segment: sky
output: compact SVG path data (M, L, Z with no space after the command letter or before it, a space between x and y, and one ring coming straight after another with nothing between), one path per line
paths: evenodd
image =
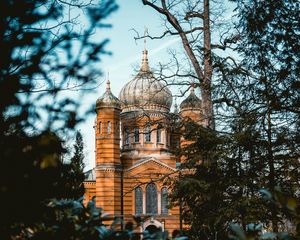
M128 82L134 78L135 70L141 62L142 54L144 47L144 40L135 41L136 32L131 29L135 29L141 35L147 27L149 35L158 35L164 31L161 17L151 8L142 4L140 0L118 0L119 9L110 16L106 22L111 23L113 27L109 29L105 29L97 32L95 38L102 40L109 37L110 41L106 48L113 53L109 56L104 56L99 64L99 68L103 71L103 76L98 79L99 87L93 92L87 91L82 101L80 109L85 110L95 105L96 100L105 92L105 81L109 78L111 85L111 89L113 94L118 97L121 88ZM158 40L147 40L146 46L147 46L150 68L155 66L160 62L167 62L170 57L167 50L171 48L182 49L180 42L179 37L170 37ZM85 171L93 168L95 164L95 135L93 127L96 114L89 114L84 122L79 124L77 128L82 133L85 145L85 165L86 163ZM226 16L230 18L231 14Z

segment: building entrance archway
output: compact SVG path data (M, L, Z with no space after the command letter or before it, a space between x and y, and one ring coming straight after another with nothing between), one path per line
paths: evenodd
M158 231L160 229L155 226L156 225L151 224L147 226L145 230L146 230L151 234L152 234Z
M164 230L164 227L162 223L155 219L151 218L152 219L146 220L143 224L143 228L144 232L145 230L149 231L150 235L151 234L159 230L159 229Z

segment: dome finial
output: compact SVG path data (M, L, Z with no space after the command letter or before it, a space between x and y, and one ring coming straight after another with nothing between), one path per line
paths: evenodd
M145 26L144 37L144 48L142 61L141 70L142 72L146 72L150 71L149 65L148 62L148 52L146 48L146 38L148 35L148 30Z
M106 82L106 90L107 92L111 91L110 85L110 81L109 78ZM109 77L109 72L108 75Z
M177 97L175 97L174 111L175 114L178 114L179 112L177 102Z

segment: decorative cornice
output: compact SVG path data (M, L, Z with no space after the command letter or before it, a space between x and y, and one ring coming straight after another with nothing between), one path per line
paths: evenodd
M127 106L122 108L121 117L124 115L133 114L137 114L138 116L143 115L147 112L147 115L153 113L159 114L162 115L166 115L170 113L169 110L169 109L162 105L154 104L149 104L147 105L127 105Z
M96 171L114 172L122 172L123 170L122 166L120 165L104 164L102 165L97 165L95 168Z

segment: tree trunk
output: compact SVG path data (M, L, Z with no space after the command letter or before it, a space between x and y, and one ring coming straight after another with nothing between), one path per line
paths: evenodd
M208 127L212 129L215 129L215 125L213 113L213 109L211 89L212 74L212 70L211 47L211 40L210 21L210 17L209 0L204 0L203 22L204 40L204 77L201 88L202 101L203 105L202 106L205 119L205 122Z
M268 178L269 182L269 189L272 193L274 192L275 182L275 177L274 158L273 154L272 137L272 133L271 116L271 112L269 104L269 102L268 101L267 120L267 128L268 148L268 156L269 174ZM273 232L278 232L278 224L276 210L276 206L272 205L271 207L272 223Z
M211 87L212 77L212 70L211 47L211 40L210 19L210 15L209 0L204 0L203 13L196 13L195 16L200 17L203 21L203 28L199 27L203 30L204 38L203 40L204 46L203 50L204 66L201 66L189 40L187 34L182 27L177 17L170 12L170 9L167 5L166 0L161 0L161 7L155 4L155 1L142 0L143 4L151 7L159 13L165 16L168 22L174 29L180 37L185 51L191 62L200 84L200 88L202 99L202 104L204 119L204 123L207 128L215 129L215 124L213 110Z

